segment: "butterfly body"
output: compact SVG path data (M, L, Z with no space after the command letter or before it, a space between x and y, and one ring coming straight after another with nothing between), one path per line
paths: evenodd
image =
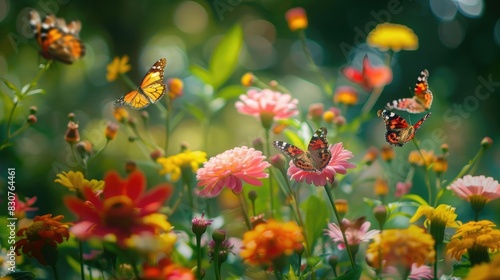
M414 138L416 132L425 121L431 114L431 113L426 114L425 116L413 125L410 125L405 119L398 115L394 113L387 110L377 110L377 116L383 119L386 127L386 132L385 136L387 143L400 147Z
M68 24L63 19L57 18L53 15L47 15L42 20L37 11L30 11L30 24L37 42L41 48L40 53L44 58L57 60L67 64L71 64L85 55L85 47L79 38L79 34L81 27L81 23L78 21L73 21Z
M166 86L164 82L164 69L166 65L166 58L161 58L151 67L143 79L139 87L134 90L127 93L122 96L114 102L114 107L120 107L126 105L136 109L141 109L146 107L151 104L154 104L164 96L166 91Z
M322 127L315 132L308 146L308 150L305 151L291 144L281 141L274 141L273 144L276 148L291 158L295 166L307 172L321 172L329 163L332 157L326 137L327 132L326 128Z
M429 74L428 70L425 69L421 71L414 89L414 96L411 98L405 98L397 100L387 103L386 107L389 109L394 109L404 111L411 113L421 113L427 110L431 107L433 99L433 93L429 90L428 79Z

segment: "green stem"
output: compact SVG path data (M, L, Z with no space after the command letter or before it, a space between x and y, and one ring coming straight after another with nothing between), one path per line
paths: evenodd
M332 88L315 63L313 59L310 51L308 47L307 48L307 43L304 29L298 32L298 33L301 44L302 47L306 57L313 71L317 73L318 76L323 84L323 87L329 96L333 95L333 93Z
M428 202L431 206L432 202L432 192L428 170L428 165L422 152L415 138L412 139L412 140L415 145L417 149L417 150L422 158L422 160L424 163L424 171L425 183L427 188L429 199L428 197Z
M72 154L73 157L75 161L82 170L86 172L87 168L87 167L81 164L76 156L75 151L74 144L72 143L70 143L70 147Z
M221 278L220 271L219 258L220 244L219 242L215 242L214 249L214 266L215 276L216 280L220 280Z
M51 265L52 270L55 278L57 280L59 280L59 278L55 265Z
M350 261L352 269L354 270L355 268L355 262L352 254L351 249L344 231L341 225L342 222L339 215L335 205L333 197L330 190L329 189L327 183L324 187L328 197L330 201L333 208L334 212L335 215L344 240Z
M89 158L87 162L87 167L88 165L88 164L102 152L107 146L110 140L108 139L106 139L106 141L105 145L90 158Z
M166 113L165 128L166 132L165 139L165 153L167 153L168 149L169 142L169 138L171 131L170 122L172 107L171 101L169 97L168 96L164 99L166 99Z
M243 192L241 192L241 193L237 195L240 201L242 212L245 222L247 226L248 230L252 230L252 228L253 228L248 215L248 211L246 201L244 197Z
M201 274L201 239L201 235L196 235L196 242L197 260L197 279L202 279Z
M273 170L271 167L269 170L270 176L269 176L270 196L270 204L271 210L270 217L273 218L274 216L274 185L273 174ZM266 128L265 131L266 143L265 147L266 151L266 155L269 159L271 155L270 148L271 144L270 137L270 129Z
M81 280L85 280L84 270L83 253L83 243L82 241L78 241L79 247L80 266L81 274Z
M138 87L137 86L126 74L120 74L120 79L121 77L123 81L133 90L134 90Z
M384 88L384 86L379 87L375 88L374 88L370 95L369 94L369 98L362 108L362 110L361 111L362 115L368 114L371 110L380 96Z
M438 245L436 244L434 245L435 253L435 260L433 264L433 279L438 279L437 277L438 261L437 262L438 258Z

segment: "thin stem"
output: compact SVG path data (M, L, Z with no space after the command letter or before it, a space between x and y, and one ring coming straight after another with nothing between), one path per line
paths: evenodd
M197 260L197 279L202 279L201 274L201 235L196 235L196 242Z
M327 94L331 96L333 93L331 86L321 72L316 64L313 59L310 51L308 47L307 48L307 43L304 29L298 32L298 33L301 44L307 60L308 60L309 64L314 72L316 72L318 76L323 84L323 87Z
M362 108L361 112L362 114L363 115L369 113L373 107L380 96L384 88L384 86L379 87L375 88L374 88L370 95L369 94L369 98Z
M352 269L354 270L355 268L355 263L347 238L345 234L345 230L342 229L341 224L341 220L335 205L333 197L330 190L329 191L328 185L325 185L324 187L332 206L340 229L343 237L344 242L346 246Z
M128 75L122 73L121 72L120 77L132 90L134 90L138 87L137 86L128 76Z
M85 280L84 270L83 253L83 241L79 240L78 242L79 246L79 252L80 262L81 276L81 280Z
M246 201L244 197L243 192L241 192L241 193L237 195L240 201L242 212L245 222L247 226L248 230L252 230L252 225L249 218L248 213L248 211Z
M270 197L270 204L271 210L270 217L273 218L274 216L274 185L273 174L273 170L271 167L269 170L270 175L269 177ZM266 155L269 159L271 153L270 150L271 143L270 138L270 129L265 129L266 144L265 147L266 151Z
M215 242L214 249L214 266L215 276L216 280L220 280L221 278L220 271L219 258L220 244L219 242ZM200 277L199 279L201 279Z
M424 163L424 172L425 182L429 196L428 201L429 204L432 204L432 193L429 176L428 171L428 165L422 152L415 138L412 139L415 145L417 149L417 150L422 158L422 160Z
M433 277L434 275L433 279L438 279L437 276L438 260L437 262L438 256L438 246L436 243L434 246L435 252L435 256L436 256L435 260L433 264Z
M166 99L166 107L165 128L166 132L165 139L165 153L167 153L168 149L170 133L171 133L171 126L170 122L172 107L172 103L169 97L168 96L164 99Z
M59 280L59 278L55 265L51 265L52 270L55 278L57 280Z
M87 165L88 167L88 164L102 152L107 146L110 140L108 139L106 139L106 142L104 146L98 151L89 159L88 158Z

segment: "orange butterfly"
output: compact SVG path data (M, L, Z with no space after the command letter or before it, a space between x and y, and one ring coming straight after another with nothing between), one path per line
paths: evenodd
M163 80L164 78L164 69L166 65L166 58L161 58L152 66L143 79L140 86L136 89L122 96L114 102L114 107L120 107L126 105L128 105L136 109L140 109L145 107L160 100L165 94L166 90L166 86Z
M40 53L45 59L54 59L64 63L71 64L85 55L85 47L78 37L81 27L81 23L78 21L73 21L68 24L67 25L64 19L57 18L53 15L48 15L44 17L43 22L37 11L30 11L30 24L33 30L36 39L41 48Z

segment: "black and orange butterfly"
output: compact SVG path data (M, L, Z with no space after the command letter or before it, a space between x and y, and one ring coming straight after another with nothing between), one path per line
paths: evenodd
M167 63L165 58L161 58L152 66L143 79L139 87L136 89L127 93L114 102L114 107L120 107L126 105L136 109L140 109L155 103L161 99L165 94L166 90L166 86L164 82L164 69Z
M85 55L85 46L78 37L81 27L81 23L78 21L73 21L68 24L67 25L64 19L58 18L53 15L46 15L42 21L38 12L34 11L30 11L30 24L33 30L34 35L41 48L40 53L44 58L57 60L67 64L71 64Z

